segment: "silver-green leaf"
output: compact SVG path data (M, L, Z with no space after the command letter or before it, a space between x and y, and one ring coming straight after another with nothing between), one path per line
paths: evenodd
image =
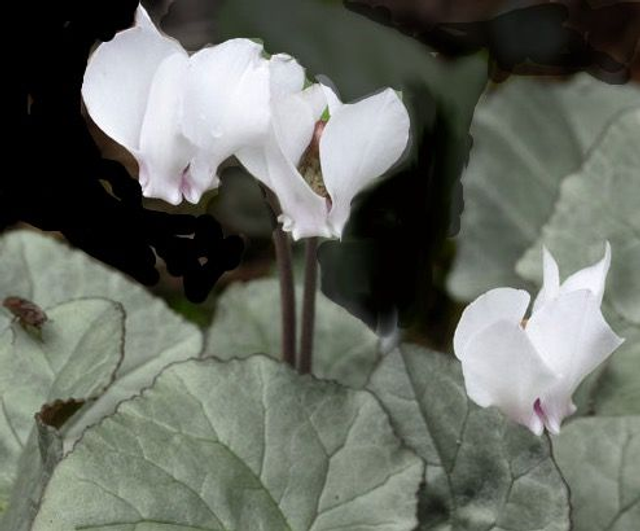
M553 83L529 79L513 79L485 96L477 106L472 127L474 142L469 164L463 176L465 208L457 241L458 252L448 282L449 292L459 300L471 300L487 290L501 286L528 287L515 272L515 264L522 254L538 237L542 227L552 213L561 181L580 167L586 153L610 121L623 110L638 106L640 88L629 86L608 86L583 73L567 83Z
M35 416L35 428L31 432L22 452L18 464L18 471L7 513L0 518L0 529L10 531L30 531L33 520L37 514L42 494L55 468L62 458L63 454L63 436L59 429L64 426L64 422L59 426L50 422L43 415L44 410L67 409L66 413L72 414L81 405L82 401L71 400L67 401L58 400L43 407L40 413Z
M83 429L113 411L117 403L136 394L151 383L156 375L168 364L197 356L202 349L203 339L199 329L170 310L164 301L151 295L145 288L127 278L123 274L105 266L85 254L49 237L29 231L15 231L0 238L0 296L17 295L33 301L44 307L49 307L74 298L83 297L103 297L121 303L127 314L125 353L114 383L98 401L80 413L82 417L75 423L76 429L67 434L67 441L71 442L79 437ZM0 330L11 316L0 313Z
M248 359L223 362L213 359L186 362L170 366L142 396L120 404L117 412L86 432L72 452L57 467L46 491L32 531L67 531L71 529L96 529L122 531L150 529L220 531L224 530L315 531L346 529L353 531L410 531L416 526L416 494L424 469L423 462L397 439L382 408L371 394L297 375L287 367L262 355Z
M32 458L37 445L27 443L34 428L34 416L45 403L57 400L96 398L109 386L122 359L124 335L124 312L120 305L104 299L86 299L67 302L46 310L49 320L42 327L40 335L25 329L17 322L13 322L0 333L0 460L0 506L6 506L19 473L19 459L27 453L27 460ZM24 485L23 497L36 488L36 485Z
M552 458L548 439L537 437L521 426L513 423L496 410L479 408L467 399L459 363L451 357L413 345L403 345L384 358L372 376L368 388L378 397L389 414L397 432L426 462L425 486L421 492L420 530L459 530L560 531L570 529L568 494L566 486Z
M205 354L224 359L247 357L257 353L267 354L277 359L281 359L280 294L278 280L268 279L232 286L219 298L213 323L206 336ZM363 386L379 358L379 338L359 320L318 292L316 303L316 316L314 340L314 362L313 373L320 378L334 379L345 385L358 388ZM298 311L301 306L302 290L297 289Z
M628 417L611 417L581 418L564 427L559 437L554 439L555 456L563 474L571 486L572 518L574 524L573 531L636 531L640 520L640 416Z
M637 140L640 135L640 103L637 110L624 114L607 130L580 170L566 178L562 185L559 198L552 216L542 229L541 234L518 263L517 270L522 277L540 282L541 276L541 250L543 243L553 253L565 273L577 270L600 258L603 252L605 240L609 240L612 246L612 262L606 293L606 299L620 316L632 323L640 326L640 284L637 279L640 262L640 153Z

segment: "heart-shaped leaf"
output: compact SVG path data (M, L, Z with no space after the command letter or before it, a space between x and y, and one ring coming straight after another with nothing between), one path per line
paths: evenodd
M468 166L462 178L465 204L460 233L457 239L458 252L448 282L449 292L459 300L471 300L487 290L500 286L527 287L513 269L521 255L538 237L542 227L552 213L562 179L580 167L585 154L613 117L621 111L638 105L640 89L630 86L608 86L583 74L569 82L556 84L528 79L514 79L486 95L477 106L472 127L474 145Z
M32 522L37 513L42 494L55 468L63 456L63 436L60 431L68 417L73 415L84 402L72 399L67 401L58 400L43 407L35 417L35 428L31 432L25 444L18 463L16 480L13 487L13 491L8 510L0 519L0 528L14 531L30 531Z
M113 412L117 403L136 394L143 388L149 385L162 368L173 362L197 356L202 348L202 335L198 329L170 310L164 301L151 295L145 288L82 253L52 239L30 231L15 231L0 238L0 296L15 295L37 302L41 307L48 307L77 297L103 297L121 303L127 314L125 355L116 375L116 380L105 395L80 413L82 417L75 424L75 428L68 433L66 439L71 442L79 437L84 427ZM0 314L0 327L11 316ZM41 402L34 411L40 408Z
M142 396L121 404L116 413L87 431L71 453L58 466L48 486L32 531L66 531L70 529L264 530L275 531L312 531L347 529L351 531L411 531L415 526L416 492L423 473L423 463L396 438L382 408L371 394L300 376L285 366L262 355L248 359L223 362L212 359L186 362L170 366Z
M0 335L0 449L0 505L7 506L18 472L18 463L23 455L22 461L35 459L37 444L29 440L34 428L34 416L45 403L57 400L96 398L108 387L121 360L124 336L124 312L120 305L104 299L87 299L67 302L46 310L49 319L43 326L39 335L25 329L16 322L5 328ZM23 498L38 488L37 484L27 485L24 492L13 495Z
M609 418L580 418L566 426L558 437L554 439L555 456L564 476L571 486L571 494L573 531L633 531L640 521L640 416Z
M368 388L378 397L389 414L396 432L428 463L420 501L420 531L452 529L529 531L534 530L557 531L570 529L567 488L552 458L548 440L531 434L526 428L513 423L493 408L483 409L469 402L465 390L460 365L454 358L411 345L404 345L385 357L372 376Z

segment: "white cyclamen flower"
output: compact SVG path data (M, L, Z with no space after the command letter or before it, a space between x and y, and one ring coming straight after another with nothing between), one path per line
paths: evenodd
M269 133L262 145L244 148L236 153L237 158L253 175L273 191L278 198L282 212L280 219L284 230L291 232L294 239L317 236L340 238L350 212L351 202L355 195L390 168L400 157L408 144L410 124L407 110L394 90L388 89L352 104L343 104L329 87L317 84L302 90L295 90L295 84L290 83L279 90L272 89L271 108L272 117ZM325 123L321 119L328 107L330 117Z
M558 266L548 250L543 249L543 286L534 303L531 317L524 319L531 299L526 291L509 288L497 288L480 296L464 310L454 336L454 350L461 363L467 392L470 398L482 407L495 406L513 420L528 427L534 434L541 435L545 426L551 433L558 433L563 419L577 410L571 398L581 381L605 360L623 341L612 330L605 320L600 308L611 257L610 247L607 241L604 257L598 263L574 273L560 286Z
M134 27L118 33L111 41L101 44L91 56L85 74L82 93L89 115L104 132L132 153L139 165L139 180L145 196L163 199L172 204L179 204L183 197L196 204L204 192L220 185L216 173L219 164L238 149L255 141L266 133L269 116L269 90L270 62L264 59L261 45L246 39L235 39L201 50L190 57L177 41L162 34L153 24L145 10L139 6Z

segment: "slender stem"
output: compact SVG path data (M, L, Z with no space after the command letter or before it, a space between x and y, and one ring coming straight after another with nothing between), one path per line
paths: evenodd
M287 236L281 228L277 227L272 234L276 252L276 258L278 266L280 283L280 291L282 315L282 352L283 360L291 366L295 368L296 352L296 323L295 298L293 274L291 248Z
M280 210L276 196L268 188L262 187L265 197L270 207L273 227L272 236L274 244L279 275L281 307L282 357L284 362L295 368L296 360L296 322L295 297L291 245L287 236L278 223L277 216Z
M301 374L311 373L312 367L313 345L315 314L315 306L317 278L317 259L318 237L308 239L306 243L305 260L305 268L304 291L302 314L302 326L300 348L298 364L298 369Z

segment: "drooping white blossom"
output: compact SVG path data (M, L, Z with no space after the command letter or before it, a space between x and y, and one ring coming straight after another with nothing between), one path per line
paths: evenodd
M139 180L145 196L159 198L176 205L184 198L196 204L204 192L219 185L218 166L238 149L256 142L268 128L271 71L279 70L272 65L285 59L280 55L270 61L264 58L262 46L248 39L232 39L216 46L206 47L190 57L177 41L162 34L153 24L145 10L139 5L134 27L118 33L111 41L101 44L91 56L85 73L82 92L89 115L106 134L126 148L137 160L139 167Z
M271 120L269 132L262 145L248 147L239 151L236 155L243 165L258 179L276 194L282 210L280 219L284 230L291 232L294 239L317 236L340 238L350 213L351 202L355 195L383 174L400 158L408 143L410 125L408 112L396 92L388 89L352 104L343 104L329 86L316 84L300 91L282 90L271 98ZM325 122L322 118L328 108L330 118Z
M391 88L352 104L343 104L329 87L319 84L304 89L305 71L291 56L281 53L266 59L262 45L247 39L234 39L200 50L190 57L177 41L164 35L156 28L143 8L139 5L135 26L119 33L111 41L101 44L91 57L85 74L82 92L89 115L104 132L127 149L137 159L142 193L177 205L183 198L196 204L205 191L219 186L218 168L223 161L234 155L261 181L277 195L282 211L280 221L295 239L313 236L340 237L349 215L353 197L397 162L407 145L409 137L409 115L399 97ZM331 112L328 121L321 120L327 109Z
M563 419L576 411L572 396L583 379L611 355L624 340L615 334L605 320L600 309L611 258L610 246L607 241L604 257L597 263L573 274L560 284L559 267L546 247L543 251L543 286L534 303L530 317L525 319L531 296L526 291L509 288L498 288L481 295L464 310L454 336L454 352L461 362L468 396L481 407L495 406L513 420L528 427L533 432L540 435L546 427L551 433L558 433Z

